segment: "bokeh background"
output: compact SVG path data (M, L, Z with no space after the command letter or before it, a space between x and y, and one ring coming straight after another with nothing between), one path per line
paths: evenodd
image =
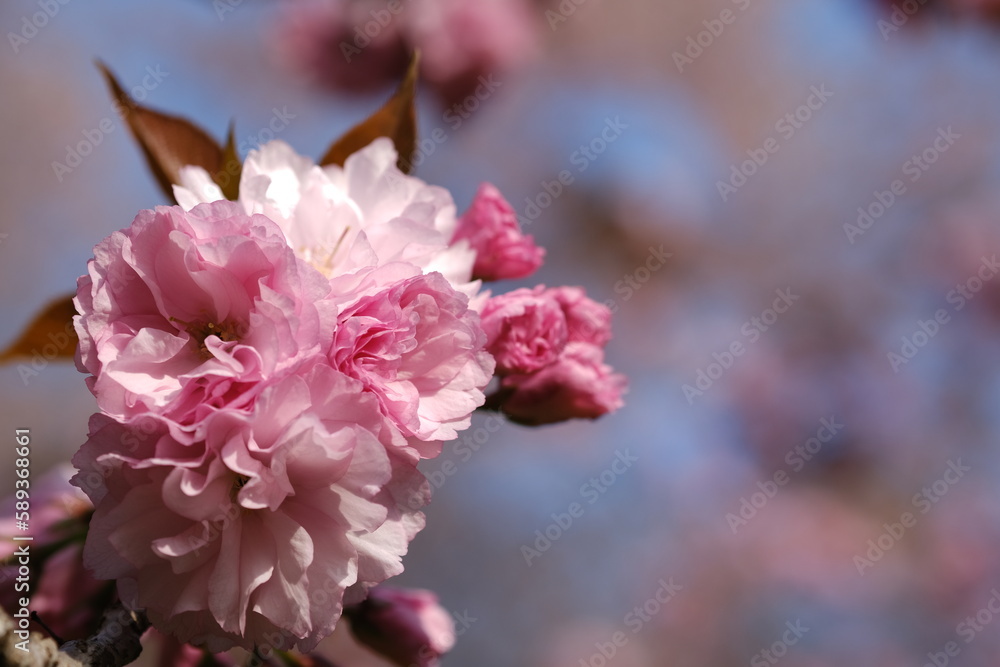
M475 421L468 434L425 468L437 488L425 531L413 542L402 584L433 589L458 619L459 641L444 665L553 667L934 665L991 666L1000 654L1000 265L1000 23L990 2L839 0L412 0L349 65L339 46L387 3L266 0L16 1L0 4L0 292L4 305L0 341L11 341L41 305L72 290L97 240L163 200L92 64L99 57L150 105L194 119L220 138L232 118L244 150L274 135L313 157L389 95L406 47L421 46L426 60L418 117L424 138L441 128L445 139L425 145L416 174L451 190L461 212L483 179L498 185L548 252L548 262L531 283L578 284L617 310L609 361L631 378L626 408L598 421L533 429ZM36 475L79 447L94 403L72 363L0 367L0 440L13 449L13 429L32 429ZM83 141L95 144L69 173L53 167ZM13 490L11 450L0 483ZM552 197L562 171L574 181ZM564 527L572 502L584 510ZM107 117L113 131L93 133Z

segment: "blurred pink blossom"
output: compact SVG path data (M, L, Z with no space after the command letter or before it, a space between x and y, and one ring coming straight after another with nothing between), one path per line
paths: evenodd
M492 77L521 67L536 57L539 51L541 16L529 0L410 0L389 4L367 0L285 0L271 39L273 47L281 60L314 80L331 88L361 91L377 89L401 78L410 52L419 51L422 55L422 77L448 105L458 104L477 91L497 87ZM483 81L491 83L486 89Z
M276 23L270 42L279 59L291 68L305 74L321 85L337 90L341 89L362 92L377 90L386 84L402 77L407 65L409 48L399 20L378 21L387 11L384 2L373 0L288 0Z
M82 557L83 541L92 504L68 481L74 470L64 463L40 477L30 490L31 518L30 566L36 569L34 573L16 584L33 584L30 592L31 608L52 631L62 639L79 639L90 635L100 623L103 605L111 601L112 593L109 583L94 579L84 568ZM0 523L0 535L5 538L0 544L0 558L11 564L4 567L0 592L0 606L9 611L19 608L19 597L29 597L29 590L15 586L19 563L14 557L17 548L27 543L13 541L12 537L25 534L15 528L14 509L15 498L11 495L4 503L4 518Z

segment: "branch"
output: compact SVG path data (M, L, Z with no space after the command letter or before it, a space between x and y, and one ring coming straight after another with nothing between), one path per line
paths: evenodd
M0 608L0 663L14 667L123 667L137 659L141 652L140 637L150 625L144 613L129 611L119 604L106 611L98 634L86 640L76 640L67 642L60 648L55 641L33 631L27 641L28 652L16 646L22 640L15 632L17 626L13 618Z

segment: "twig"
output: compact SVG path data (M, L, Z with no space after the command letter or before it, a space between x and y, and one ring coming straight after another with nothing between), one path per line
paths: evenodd
M26 643L15 632L17 626L14 619L0 608L0 663L12 667L123 667L137 659L141 652L140 637L150 625L144 613L130 611L118 604L105 613L101 627L97 634L88 639L70 641L59 647L54 640L33 631ZM28 650L17 647L19 643Z

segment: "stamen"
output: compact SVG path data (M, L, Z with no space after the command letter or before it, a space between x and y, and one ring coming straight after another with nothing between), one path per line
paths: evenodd
M342 232L330 251L324 253L322 248L318 247L303 247L299 248L298 254L308 261L316 269L328 277L332 274L334 266L334 259L351 228L349 225Z

